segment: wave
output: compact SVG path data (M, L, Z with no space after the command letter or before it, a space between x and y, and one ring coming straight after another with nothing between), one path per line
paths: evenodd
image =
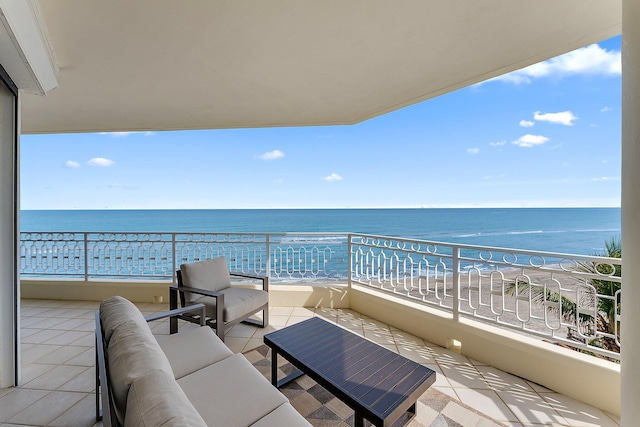
M529 231L513 231L505 233L508 235L513 235L532 234L539 234L545 232L542 230L533 230Z
M450 237L457 238L485 237L494 236L519 235L536 234L551 234L574 233L614 232L620 232L620 229L606 229L589 229L567 230L530 230L514 231L492 232L484 232L460 234L453 235Z

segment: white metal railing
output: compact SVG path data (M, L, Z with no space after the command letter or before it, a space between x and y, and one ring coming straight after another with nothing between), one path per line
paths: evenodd
M179 264L225 255L232 271L265 275L276 281L307 280L331 280L347 278L347 235L336 233L131 233L61 232L22 232L20 246L20 270L22 276L76 277L88 280L100 278L172 279Z
M620 336L621 259L490 247L475 246L368 235L350 235L350 245L352 257L351 282L355 283L451 312L454 321L463 316L563 343L619 361Z
M22 232L20 247L21 275L28 277L77 277L89 281L102 278L161 279L172 280L178 265L222 255L226 256L232 271L265 275L275 282L324 281L340 280L404 298L450 312L454 321L463 316L559 342L615 360L619 359L621 259L457 244L372 235L340 233L158 233Z

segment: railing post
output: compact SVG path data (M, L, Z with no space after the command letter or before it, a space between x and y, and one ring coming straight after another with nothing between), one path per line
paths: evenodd
M452 306L453 319L455 322L459 321L460 301L460 274L460 248L456 246L451 247L453 251L452 255L453 285L453 308Z
M270 238L271 234L266 234L266 242L265 240L266 248L266 258L265 275L269 280L270 282L271 278L271 257Z
M352 287L352 234L348 234L347 237L348 237L347 244L347 284L349 289L353 288Z
M84 246L84 281L88 281L89 277L88 270L88 259L89 255L88 244L88 239L87 232L83 232Z
M171 240L172 256L172 264L171 262L172 270L171 276L174 283L177 281L176 275L177 267L177 265L176 238L176 233L171 233L171 237L172 241Z

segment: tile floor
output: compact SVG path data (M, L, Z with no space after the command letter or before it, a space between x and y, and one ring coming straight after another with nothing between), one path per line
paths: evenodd
M270 311L270 327L263 329L243 324L235 326L228 334L225 342L235 352L245 352L261 345L264 334L306 319L313 316L319 316L343 326L436 371L439 377L433 387L457 400L507 426L530 426L543 425L566 426L618 426L620 421L616 417L535 384L470 359L350 310L272 307ZM12 389L0 389L0 427L21 426L95 426L95 401L94 311L99 303L49 300L23 300L21 308L22 326L22 386ZM166 304L138 304L145 315L167 310ZM168 322L157 322L151 327L156 334L168 334ZM473 420L465 421L460 413L458 424L465 426L476 426ZM456 413L451 413L450 419L456 419Z

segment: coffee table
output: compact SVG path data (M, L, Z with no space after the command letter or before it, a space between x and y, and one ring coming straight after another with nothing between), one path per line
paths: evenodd
M307 375L355 411L355 427L362 427L365 418L375 426L385 427L393 425L404 425L416 415L416 400L435 382L436 376L435 372L379 345L325 320L315 317L264 336L264 343L272 349L271 373L272 385L279 387L302 375ZM278 354L282 356L299 370L280 380L277 379Z

